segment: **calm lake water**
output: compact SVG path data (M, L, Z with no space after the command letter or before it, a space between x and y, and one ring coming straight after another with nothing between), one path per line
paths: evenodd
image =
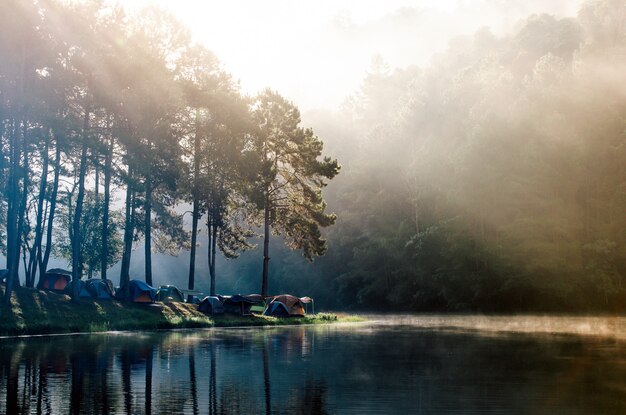
M224 329L155 333L109 334L0 339L0 412L14 414L26 413L215 414L297 414L404 414L455 413L626 414L626 319L600 318L425 316L419 317L369 317L373 320L359 324L278 328Z

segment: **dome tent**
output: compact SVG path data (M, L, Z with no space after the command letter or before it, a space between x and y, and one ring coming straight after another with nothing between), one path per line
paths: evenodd
M47 271L44 275L43 279L39 282L39 289L61 292L63 292L67 286L70 282L72 277L72 273L67 270L58 268L54 268Z
M312 300L308 297L299 298L288 294L277 295L279 296L269 297L272 298L263 315L279 317L300 316L305 316L305 302L312 302Z
M157 292L157 301L166 302L184 302L184 296L180 290L176 286L170 285L163 285L165 286L160 286Z
M154 303L156 299L156 289L144 282L139 280L131 280L126 286L122 286L116 291L115 298L119 300L140 303Z
M218 296L222 302L224 307L224 311L228 313L240 315L251 315L251 309L253 305L260 304L264 301L262 296L258 294L254 294L244 295L237 294L232 296Z
M79 284L79 298L91 298L91 294L87 288L86 282L82 280L77 280L79 281L72 281L66 285L66 286L63 292L68 295L71 296L73 295L73 288L75 284Z
M104 280L95 278L93 279L89 279L85 281L87 288L92 298L97 299L113 299L115 292L112 282L109 280Z
M212 296L207 296L199 303L198 307L198 311L207 314L224 314L224 308L221 302L218 297Z

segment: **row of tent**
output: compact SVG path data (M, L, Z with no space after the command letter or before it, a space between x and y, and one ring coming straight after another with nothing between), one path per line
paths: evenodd
M313 300L309 297L304 297L300 298L286 294L264 298L258 294L249 294L251 295L215 296L207 296L198 304L198 310L206 314L219 314L228 313L242 315L248 315L254 313L277 317L305 316L308 303L313 306Z
M79 296L84 298L105 299L113 299L138 303L171 302L185 302L184 293L176 287L171 285L162 286L157 290L141 280L131 280L127 286L115 288L110 280L94 279L80 280L75 282L71 282L71 272L60 268L55 268L47 271L38 288L68 294L72 293L74 284L80 284ZM237 294L232 296L207 296L200 300L197 296L193 297L198 306L198 310L206 314L219 314L228 313L240 315L248 315L253 313L279 317L302 316L306 314L308 304L314 307L313 300L309 297L300 298L286 294L264 298L260 294L241 295ZM0 281L5 277L6 270L0 270Z

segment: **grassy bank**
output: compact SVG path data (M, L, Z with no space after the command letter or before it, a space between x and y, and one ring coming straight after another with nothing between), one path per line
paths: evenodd
M83 299L74 304L68 296L55 293L24 288L18 288L13 294L10 306L4 305L0 306L0 336L40 334L111 331L118 330L149 330L190 328L291 325L359 321L357 317L325 313L296 318L282 319L257 315L246 317L229 315L217 316L208 316L197 311L194 305L183 303L159 303L148 305L114 301Z

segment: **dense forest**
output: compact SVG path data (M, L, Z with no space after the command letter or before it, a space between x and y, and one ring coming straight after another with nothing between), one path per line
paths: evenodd
M0 29L0 111L1 167L0 242L6 254L10 280L34 287L38 274L59 258L70 263L74 277L96 276L123 283L131 277L218 292L288 292L311 295L324 308L392 310L567 311L624 311L626 299L626 8L620 0L587 1L574 19L533 14L508 35L496 36L488 28L454 40L426 66L392 69L376 58L361 86L338 111L320 110L300 114L296 106L270 89L247 98L211 52L191 42L187 30L162 11L149 9L134 17L96 1L70 7L53 1L21 2L13 0L0 4L0 16L13 16Z
M329 232L329 255L321 261L318 276L330 279L340 302L367 307L418 310L623 310L626 303L626 7L622 1L593 1L585 3L575 18L560 19L547 15L529 16L510 37L496 37L487 29L451 42L447 51L435 57L429 67L390 71L381 61L374 65L361 89L347 104L344 112L327 121L328 114L316 114L311 122L324 137L338 136L331 149L343 164L342 175L333 186L330 204L340 217L336 227Z

